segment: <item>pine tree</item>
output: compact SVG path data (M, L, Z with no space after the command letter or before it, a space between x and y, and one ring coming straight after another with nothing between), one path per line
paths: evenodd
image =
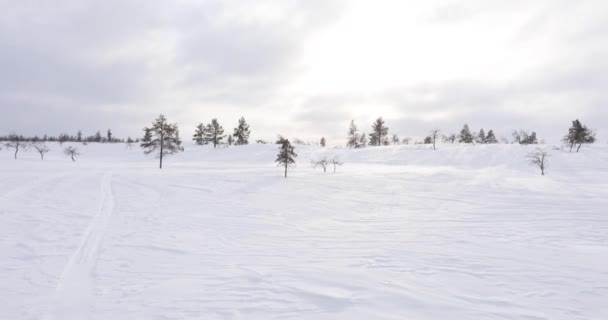
M489 130L486 137L486 143L490 144L494 144L498 143L498 141L493 131L494 130Z
M143 148L146 155L158 152L159 162L159 168L162 168L163 156L170 155L182 151L181 144L179 137L178 128L177 124L170 124L162 114L154 121L154 122L150 128L146 127L143 129L145 134L140 146Z
M325 147L326 145L326 140L323 136L320 140L320 145L321 147Z
M224 134L224 130L220 124L218 123L217 119L212 119L212 123L208 124L204 131L205 138L207 142L212 142L214 146L215 149L218 144L221 144L222 141L225 136Z
M357 147L366 147L368 143L368 140L365 133L362 133L360 138L359 141L359 145L358 143Z
M481 144L485 144L487 140L487 138L484 130L482 127L479 132L477 136L477 143Z
M107 139L109 143L110 141L110 143L114 141L111 139L113 139L111 130L109 128L107 131Z
M373 145L379 146L388 144L388 138L387 140L388 132L388 127L385 126L385 123L381 116L374 123L372 126L372 132L370 135L370 144Z
M234 134L233 134L236 139L235 144L238 145L245 145L249 143L248 141L250 133L250 129L243 116L239 119L239 123L237 127L237 128L234 129Z
M81 142L82 140L82 131L79 130L77 133L77 142Z
M287 170L289 166L295 164L295 159L298 155L294 152L294 148L287 139L284 139L279 150L279 152L275 161L280 166L284 166L285 172L285 179L287 176Z
M595 142L595 133L590 129L585 126L577 119L572 122L572 127L569 128L569 133L564 138L564 142L570 144L570 153L574 145L578 144L577 151L578 153L583 143L590 144Z
M202 145L208 143L205 139L205 127L203 123L200 123L196 128L192 140L198 145Z
M233 135L228 135L228 144L229 146L233 145L234 141Z
M358 133L358 129L356 125L352 119L351 121L348 133L347 143L347 147L354 148L356 148L360 146L360 140L361 138Z
M465 124L458 137L458 142L461 143L472 143L473 141L473 136L470 131L468 124Z

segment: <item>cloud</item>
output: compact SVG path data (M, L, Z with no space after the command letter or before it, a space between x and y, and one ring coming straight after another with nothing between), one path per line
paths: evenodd
M331 141L341 141L351 118L366 132L374 119L383 115L392 131L409 136L424 136L432 127L455 132L467 121L473 128L494 128L500 136L508 136L513 128L535 130L550 140L558 140L569 121L577 117L600 131L608 126L605 89L608 84L608 66L604 58L608 52L608 44L603 39L608 31L608 5L601 1L508 1L432 1L406 4L396 1L280 1L155 1L133 0L88 1L60 0L50 5L41 1L0 2L0 90L0 135L13 130L25 134L36 134L84 131L87 135L110 127L118 136L136 135L160 112L180 124L185 137L196 124L217 117L228 129L243 115L252 124L253 136L269 140L278 133L312 140L324 135Z

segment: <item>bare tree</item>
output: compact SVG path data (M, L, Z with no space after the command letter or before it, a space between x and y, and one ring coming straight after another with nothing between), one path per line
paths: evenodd
M528 160L530 165L539 167L541 171L541 175L544 175L544 172L546 168L547 164L546 158L548 157L548 153L544 150L540 148L536 148L535 150L527 155Z
M74 163L76 161L76 157L80 155L77 148L70 146L69 146L64 149L64 154L71 157L71 159Z
M329 162L328 162L326 158L324 158L316 161L312 161L313 167L315 168L319 167L323 168L325 174Z
M433 148L435 151L436 147L436 143L437 139L440 135L440 130L438 129L434 129L430 131L430 136L432 140Z
M4 145L8 148L15 148L14 159L17 159L17 156L20 149L27 149L27 144L25 141L21 141L19 137L15 135L11 135L9 138L10 140Z
M340 159L334 158L332 158L332 159L328 161L332 164L333 164L333 172L335 175L336 171L337 166L340 166L344 164L338 160Z
M41 158L41 160L45 160L44 159L45 154L49 152L50 150L47 145L43 142L37 141L38 142L34 142L31 144L34 149L40 154Z

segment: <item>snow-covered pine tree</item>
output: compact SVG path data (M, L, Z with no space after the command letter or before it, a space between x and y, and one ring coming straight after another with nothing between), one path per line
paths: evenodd
M239 118L239 122L238 126L234 130L235 143L233 144L238 145L245 145L249 143L248 141L250 133L250 128L248 124L246 122L244 117Z
M468 124L465 124L458 137L458 142L461 143L473 143L473 136L470 131Z
M347 143L347 147L354 148L355 148L359 147L361 138L358 133L358 129L354 121L355 120L351 120L348 133Z
M203 123L199 123L201 124L198 124L195 130L195 132L192 140L195 141L196 144L199 145L207 144L208 142L205 138L205 126Z
M498 141L492 129L490 129L487 134L486 139L486 143L490 144L494 144L498 143Z
M228 144L229 146L233 145L234 141L233 135L228 135L228 140L227 138Z
M388 144L388 138L387 140L388 132L388 127L385 126L385 123L382 117L379 117L374 123L372 126L372 132L370 135L370 144L373 145L379 146Z
M365 133L362 133L359 140L359 145L358 143L357 147L366 147L368 145L368 141L367 137Z
M480 144L485 144L486 142L487 136L486 138L485 130L482 128L481 128L477 136L477 143Z
M179 137L177 124L168 123L167 119L161 114L154 122L150 128L146 127L143 129L145 133L141 145L146 155L153 153L158 153L159 161L159 168L162 168L163 156L170 155L182 151L181 144Z
M294 147L290 143L288 139L284 139L279 150L279 152L275 161L280 166L284 166L285 172L285 179L287 176L287 171L288 167L295 163L295 159L297 155L294 151Z
M204 131L205 140L209 142L212 142L214 146L215 149L218 144L221 144L222 141L225 136L223 127L220 125L216 118L212 119L211 123L207 125Z
M321 147L325 147L326 145L326 140L323 136L320 140L320 145Z

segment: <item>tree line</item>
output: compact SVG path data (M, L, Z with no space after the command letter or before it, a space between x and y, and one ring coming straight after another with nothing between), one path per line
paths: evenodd
M78 142L117 143L132 143L139 142L139 138L133 139L129 137L125 139L115 137L110 128L103 134L99 131L92 135L88 136L84 136L80 130L74 135L66 133L62 133L57 136L53 136L45 134L41 136L36 135L34 136L25 136L14 133L10 133L9 135L0 136L0 141L12 141L35 142L57 142L61 143L68 142Z

